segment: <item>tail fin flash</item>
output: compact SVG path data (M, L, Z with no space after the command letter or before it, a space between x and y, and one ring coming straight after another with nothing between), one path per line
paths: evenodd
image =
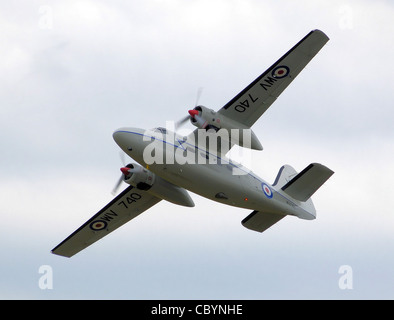
M334 172L328 168L320 164L316 163L313 163L308 166L302 171L285 184L281 189L287 194L293 198L299 201L305 202L332 176ZM283 179L276 177L280 180L277 182L283 182Z

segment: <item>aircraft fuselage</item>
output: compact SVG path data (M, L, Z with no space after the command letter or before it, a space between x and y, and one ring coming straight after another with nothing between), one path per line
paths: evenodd
M120 128L113 135L114 139L124 152L141 165L157 175L173 184L217 202L237 207L259 211L267 211L284 215L294 215L300 218L310 220L316 218L313 214L301 208L298 201L293 199L246 168L223 156L219 156L198 147L198 145L187 141L171 132L158 136L147 130L136 128ZM189 160L196 160L183 163L184 159L178 156L188 153Z

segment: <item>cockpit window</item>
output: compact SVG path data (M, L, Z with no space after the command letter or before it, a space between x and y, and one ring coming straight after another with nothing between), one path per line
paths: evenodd
M165 128L161 127L157 127L156 129L155 127L153 131L162 133L163 134L167 134L167 130Z

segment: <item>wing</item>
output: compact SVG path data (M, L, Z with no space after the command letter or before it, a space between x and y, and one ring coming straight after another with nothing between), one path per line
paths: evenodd
M251 127L268 108L301 71L326 43L329 39L321 30L313 30L307 35L267 70L230 101L221 109L218 112L228 117L249 127Z
M94 243L119 227L148 209L160 201L161 199L153 196L146 192L142 191L130 186L108 204L56 247L52 249L52 253L66 257L70 257Z

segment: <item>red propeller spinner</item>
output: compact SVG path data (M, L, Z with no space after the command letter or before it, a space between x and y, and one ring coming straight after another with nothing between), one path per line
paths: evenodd
M122 173L126 176L130 175L129 174L129 170L131 169L127 167L123 167L120 169Z
M198 116L199 112L198 110L189 110L188 112L193 119L197 114Z

